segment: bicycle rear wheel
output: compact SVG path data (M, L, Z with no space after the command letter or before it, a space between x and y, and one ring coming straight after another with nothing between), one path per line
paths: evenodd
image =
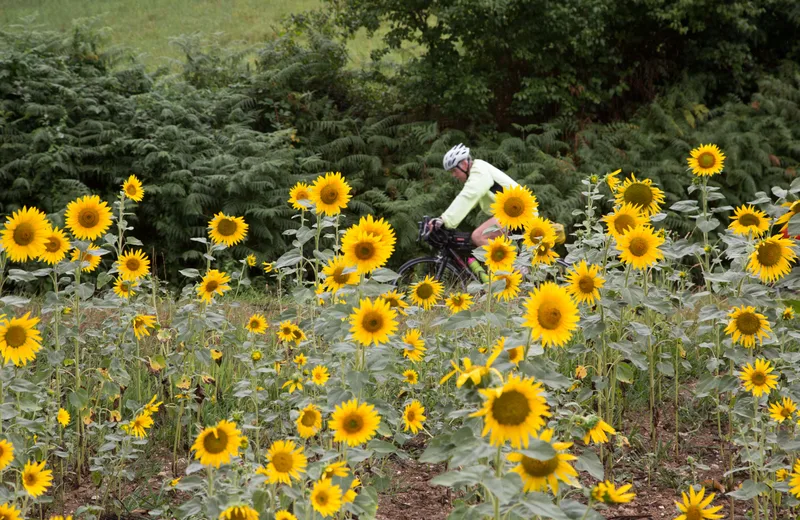
M469 282L469 276L450 262L432 257L420 257L409 261L402 265L397 271L399 275L395 283L399 291L404 292L413 284L422 280L427 276L436 278L437 272L442 262L445 262L440 281L444 286L444 294L446 295L453 291L461 291L465 290Z

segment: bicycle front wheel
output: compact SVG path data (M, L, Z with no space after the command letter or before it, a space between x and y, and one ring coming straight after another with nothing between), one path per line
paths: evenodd
M468 275L457 267L447 260L430 257L420 257L409 261L402 265L397 271L399 275L395 283L399 291L404 292L413 284L423 280L427 275L439 280L443 285L446 295L453 291L461 291L465 290L468 283ZM440 268L442 271L441 276L437 277Z

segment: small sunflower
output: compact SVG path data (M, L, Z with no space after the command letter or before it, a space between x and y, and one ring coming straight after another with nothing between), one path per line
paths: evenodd
M424 279L411 285L410 290L410 298L413 304L420 306L425 310L431 309L437 302L444 291L444 287L442 283L434 279L431 275L427 275Z
M324 386L329 379L330 375L327 367L321 365L314 368L311 373L311 379L314 384L318 386Z
M772 237L765 239L758 243L755 249L750 256L747 268L750 273L759 277L763 283L769 283L779 280L791 271L791 264L797 257L795 250L795 240L777 235Z
M499 388L484 389L478 390L486 399L482 408L469 416L484 418L484 426L482 436L491 435L490 441L493 446L502 445L509 440L514 448L528 447L530 437L542 428L545 424L545 417L550 417L549 407L546 402L541 383L535 383L532 378L521 379L517 374L511 374L503 386Z
M764 359L755 359L755 367L749 363L742 367L739 377L742 382L746 390L751 392L755 397L759 397L763 394L769 394L771 390L777 388L778 375L771 374L774 370L770 362Z
M742 344L746 348L754 348L756 339L761 344L764 338L768 338L772 328L764 315L756 312L755 307L749 306L740 306L732 309L729 315L730 321L724 332L731 336L733 342Z
M425 413L425 409L418 400L414 400L404 408L403 417L404 431L410 431L414 434L416 434L423 428L423 424L426 419Z
M299 182L290 189L288 202L291 204L294 209L304 211L310 207L311 203L310 196L311 190L309 185L303 182Z
M298 327L292 323L288 319L279 324L276 334L281 341L294 341L294 332Z
M619 205L630 204L641 211L644 215L648 217L659 212L660 208L660 204L664 203L664 195L663 191L652 185L651 179L645 179L637 180L633 174L630 179L625 180L623 184L616 191L616 203Z
M751 236L760 236L769 230L770 225L770 221L766 213L756 209L751 205L742 205L734 210L734 215L728 228L736 235Z
M143 412L134 417L134 419L128 424L121 427L129 434L139 438L143 438L147 436L147 429L153 426L154 422L150 414L145 412Z
M301 410L295 423L298 429L298 432L301 438L306 439L312 437L318 433L322 426L322 415L319 409L313 404L309 404L302 410Z
M600 267L596 265L588 265L584 259L581 263L567 274L567 281L568 283L567 292L579 302L586 303L592 306L600 297L599 289L605 284L605 280L599 275Z
M555 227L551 221L538 216L534 216L525 228L523 234L523 244L529 248L537 248L541 242L557 243L557 232Z
M553 249L555 243L543 241L533 250L532 265L552 265L559 256Z
M8 217L2 232L2 245L12 262L24 262L30 259L35 259L46 251L47 241L51 229L45 214L36 208L24 208L16 211Z
M784 397L781 402L774 403L770 404L769 409L770 415L776 422L781 423L787 419L791 419L792 415L797 411L797 407L790 397Z
M391 309L395 310L404 316L408 314L404 310L409 306L403 299L405 296L401 294L396 290L392 290L381 295L380 298L387 302Z
M325 276L324 289L330 292L338 291L348 285L358 284L359 280L359 276L354 265L348 264L342 256L336 256L329 261L327 265L322 269Z
M37 257L41 260L51 265L57 264L65 258L67 253L71 247L71 245L64 231L56 227L50 230L45 236L46 241L44 251Z
M632 488L631 484L624 485L617 488L609 480L604 482L600 482L592 488L591 495L595 501L604 503L609 505L629 503L634 499L636 495L628 490Z
M131 295L135 294L135 290L138 286L138 283L135 281L126 281L121 278L117 278L115 282L113 290L115 294L121 298L125 299L129 299Z
M621 173L622 169L619 169L606 175L605 179L608 185L608 186L612 193L616 191L617 186L619 185L620 181L617 176Z
M387 303L379 298L374 301L368 299L362 299L358 308L350 315L351 331L355 340L366 346L372 343L379 345L387 342L389 338L397 330L397 313L391 309Z
M315 205L317 213L323 213L327 216L331 216L338 215L347 205L350 199L350 194L351 188L339 172L328 172L323 176L319 176L315 181L311 189L310 197Z
M492 213L502 227L513 230L525 227L529 224L537 211L538 205L536 198L528 188L517 184L516 186L504 188L501 192L496 194L494 202L491 207Z
M699 177L706 176L711 176L721 173L724 167L725 156L717 145L712 144L702 145L690 151L690 156L687 160L690 172Z
M361 481L356 476L351 482L350 487L343 497L342 500L343 503L351 503L355 500L357 496L356 489L361 485Z
M297 378L295 379L290 379L285 382L281 388L288 388L289 395L297 391L303 391L303 383L301 378Z
M795 310L791 307L787 307L782 310L781 316L783 320L788 321L794 319L795 315Z
M280 510L276 512L275 516L275 520L298 520L297 517L287 510Z
M270 262L263 261L262 264L262 268L265 274L268 274L273 271L274 267L274 264Z
M311 491L310 500L312 508L320 514L324 518L335 515L340 509L342 505L342 491L339 485L333 485L331 479L321 479L315 483Z
M93 245L89 245L86 251L81 252L78 248L72 250L71 261L74 262L80 262L82 272L93 272L99 265L102 259L99 253L101 249Z
M253 267L257 264L257 259L255 255L253 254L249 254L245 257L245 261L248 267Z
M122 190L125 196L135 202L139 202L143 199L144 191L141 181L134 175L130 175L128 179L122 184Z
M156 317L149 315L136 315L133 320L132 324L136 338L139 339L150 335L149 329L154 327L156 322Z
M245 505L241 505L237 506L233 506L229 507L220 513L218 520L259 520L259 515L257 511L250 507Z
M105 233L112 223L111 216L111 211L106 202L101 202L97 195L82 197L68 204L65 213L66 226L75 237L79 239L92 241L101 236Z
M450 310L452 314L455 314L462 311L467 310L473 305L473 296L467 293L460 292L458 293L453 293L445 299L445 304Z
M617 247L621 253L620 258L625 264L630 264L633 269L641 270L652 266L665 257L659 248L666 240L649 226L638 226L638 227L628 231L618 240Z
M214 244L219 244L223 243L229 247L243 241L246 237L249 227L242 217L238 217L228 216L221 212L214 216L212 220L208 223L209 236Z
M376 433L380 423L380 417L372 405L364 403L360 404L354 399L336 406L329 423L329 428L334 431L334 442L346 442L351 448L369 441Z
M241 433L236 427L236 423L225 420L221 420L215 426L206 428L199 434L191 448L195 453L195 459L199 460L202 465L209 465L218 468L220 465L229 463L233 457L238 456L238 452L241 441Z
M422 361L424 355L427 350L425 343L421 336L421 332L417 329L410 329L403 335L402 340L405 347L403 351L403 356L409 359L413 362L418 362Z
M395 232L389 223L382 218L376 219L371 215L361 217L357 225L360 230L377 236L381 242L393 252L396 241L396 236Z
M626 203L617 208L602 219L605 223L607 228L607 233L614 237L618 242L625 233L637 227L648 223L648 218L642 214L640 210L634 205Z
M487 242L489 243L482 247L486 254L486 264L490 271L511 271L512 267L517 255L516 249L510 239L503 234Z
M65 408L60 408L57 414L57 421L61 426L65 428L69 425L71 418L69 413Z
M213 269L208 271L197 288L196 289L197 292L202 301L210 304L214 295L214 294L221 295L230 289L229 283L230 277L224 272Z
M415 385L418 383L419 377L417 372L411 369L406 369L402 374L405 382L411 385Z
M52 475L52 470L45 470L46 460L39 463L28 461L23 468L22 477L22 483L27 493L35 498L44 494L48 488L52 485L53 476Z
M596 444L607 443L609 440L608 435L615 435L616 431L613 427L598 417L592 417L586 424L587 431L583 439L584 443L589 444L590 441Z
M264 334L268 327L267 321L265 317L259 313L251 315L246 326L248 331L254 334Z
M120 256L116 263L117 268L123 280L137 280L147 275L150 268L150 262L145 253L138 249L136 251L128 252Z
M12 504L7 502L0 505L0 519L5 520L23 520L22 512L18 509Z
M291 484L291 479L300 480L302 473L306 473L307 459L303 452L303 446L297 446L293 441L289 440L286 441L280 440L272 444L266 456L268 463L266 470L268 479L270 483L283 483L289 485Z
M516 271L513 271L508 274L500 275L491 274L491 283L503 281L502 289L494 294L494 296L498 301L500 300L509 301L514 298L519 294L522 280L522 274Z
M20 318L4 319L0 316L0 350L4 363L11 362L16 366L25 366L29 361L33 361L41 348L42 337L36 326L40 322L39 318L30 318L30 311Z
M790 471L784 468L783 468L776 470L776 481L781 482L785 481L785 480L791 476Z
M358 274L367 274L385 265L392 253L392 248L378 236L374 234L366 232L356 225L348 229L342 237L342 252L344 256L344 262L348 265L355 266Z
M511 453L506 458L511 462L520 463L510 471L519 474L523 481L524 486L523 492L546 492L549 486L555 496L558 492L559 481L578 487L576 479L578 475L577 471L570 465L570 461L578 459L573 455L565 452L572 446L572 442L552 442L553 429L545 429L539 435L533 434L532 437L548 444L554 449L555 455L551 458L542 460L532 458L522 453Z
M532 339L539 339L545 347L552 345L560 346L568 342L577 326L579 318L579 312L576 304L569 295L566 288L560 287L552 282L546 282L529 294L529 298L525 304L526 310L524 326L532 328Z
M524 354L524 347L521 345L507 350L505 346L507 337L503 336L498 339L493 348L493 353L502 353L504 350L508 355L509 360L512 364L517 365L522 361Z
M321 479L331 479L335 477L345 478L349 475L350 469L345 461L340 461L332 463L326 466L322 472Z
M0 471L4 470L4 469L10 465L14 458L14 447L12 443L6 440L0 440Z
M684 492L682 492L683 503L679 502L674 502L681 513L675 520L718 520L724 516L716 513L723 508L721 506L709 507L715 496L714 492L710 494L704 499L706 490L702 486L696 494L693 488L689 489L689 496Z

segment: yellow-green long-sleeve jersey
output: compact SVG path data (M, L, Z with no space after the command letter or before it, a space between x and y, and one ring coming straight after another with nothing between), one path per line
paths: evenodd
M515 186L519 184L506 174L485 161L479 160L474 160L467 179L461 191L441 216L444 226L451 229L456 228L476 205L480 204L481 210L485 213L491 215L491 205L494 201L496 193L506 188Z

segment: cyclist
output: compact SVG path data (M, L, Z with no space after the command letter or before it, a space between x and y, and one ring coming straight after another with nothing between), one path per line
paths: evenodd
M446 153L443 160L443 168L465 186L441 216L430 221L430 226L437 229L443 226L449 229L455 229L476 205L480 204L481 210L487 214L491 214L491 206L494 201L496 193L500 192L505 188L517 186L517 182L500 170L488 163L471 157L469 148L460 143ZM472 242L477 246L487 245L490 240L503 233L500 229L487 232L491 227L499 227L496 217L491 217L475 229L471 235ZM558 243L563 243L565 238L563 228L560 224L555 224L558 239Z

